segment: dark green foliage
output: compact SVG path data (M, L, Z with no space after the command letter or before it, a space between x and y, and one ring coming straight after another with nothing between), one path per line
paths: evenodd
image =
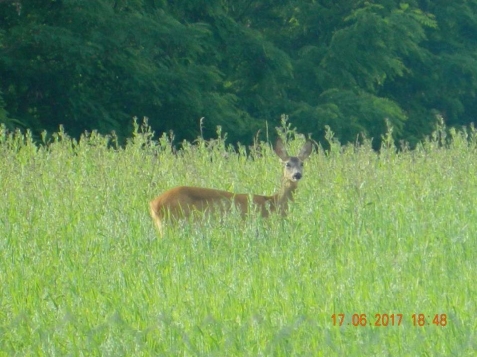
M415 143L434 128L437 114L442 116L448 126L462 126L473 122L477 108L475 97L477 86L477 0L437 1L422 0L398 1L261 0L238 2L222 0L173 2L160 0L104 0L92 1L70 0L2 0L0 4L0 121L10 127L20 126L29 128L38 133L43 130L54 131L62 124L74 137L86 130L115 131L121 139L128 136L132 128L132 117L149 117L149 122L157 133L173 130L179 140L195 138L202 129L205 136L213 135L216 126L221 125L232 141L251 141L255 131L277 125L282 113L287 113L300 131L313 134L316 139L322 138L327 124L342 142L355 141L360 132L374 138L376 146L386 129L386 121L393 126L394 137ZM198 120L205 116L205 126L201 127Z
M360 3L341 2L326 5L324 1L319 4L313 2L308 5L307 11L296 14L307 31L297 33L296 43L303 44L301 48L294 48L295 67L299 76L294 98L296 106L292 119L296 117L304 124L311 119L313 123L312 130L316 132L327 124L345 141L354 141L359 133L364 132L376 138L386 129L385 119L389 120L398 136L405 135L405 122L409 115L392 95L383 95L383 89L397 80L406 77L413 71L407 58L425 56L426 52L418 46L425 38L424 26L435 26L434 21L419 10L396 4L378 5L365 2Z
M216 91L221 84L221 77L218 69L202 60L205 55L207 38L212 37L207 25L199 23L187 25L181 23L168 14L156 4L139 1L101 1L87 2L67 0L48 2L49 6L27 1L22 2L22 15L17 15L10 8L10 15L3 17L11 20L7 27L8 32L0 59L2 67L2 84L9 110L21 119L26 125L35 129L55 130L62 123L77 136L86 129L94 128L104 131L116 130L120 136L128 135L133 115L149 116L159 130L175 129L183 135L192 135L191 127L196 127L195 119L212 111L216 117L229 115L235 99L228 94Z

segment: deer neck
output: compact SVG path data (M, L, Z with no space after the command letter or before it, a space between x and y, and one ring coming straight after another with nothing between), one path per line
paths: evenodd
M297 182L291 181L283 178L281 186L278 192L274 196L275 206L276 210L282 213L282 214L286 214L288 207L288 202L293 201L294 197L293 196L295 191L297 187Z

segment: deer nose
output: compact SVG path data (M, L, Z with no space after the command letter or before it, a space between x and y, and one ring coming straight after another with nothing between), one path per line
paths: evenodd
M296 180L300 180L302 178L302 174L300 173L296 173L293 175L293 179Z

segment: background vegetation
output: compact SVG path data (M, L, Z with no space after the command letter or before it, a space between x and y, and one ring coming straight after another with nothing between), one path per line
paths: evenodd
M325 125L329 125L341 142L354 142L360 132L374 138L378 148L381 135L386 132L385 117L393 124L395 137L414 144L433 131L436 113L443 117L448 127L467 125L475 120L477 108L475 97L477 86L477 0L413 0L405 1L251 0L239 2L226 0L188 1L138 0L103 0L91 1L69 0L0 0L0 121L9 127L31 128L36 138L44 129L54 133L62 123L69 134L77 138L86 130L98 130L102 133L116 132L121 142L131 133L131 117L149 117L151 125L159 133L173 130L179 139L194 139L199 133L199 118L206 117L203 135L211 138L217 125L222 125L232 142L249 142L257 130L275 126L282 112L288 114L302 132L313 133L315 139L323 139Z
M168 355L197 356L328 356L332 355L379 356L429 355L438 356L474 356L477 306L476 269L477 193L476 130L458 132L440 127L413 151L395 151L390 133L384 137L379 156L365 139L362 146L340 146L329 130L330 152L318 151L306 163L305 174L287 220L275 216L266 221L253 216L243 221L236 215L168 228L165 239L159 239L147 211L148 201L172 185L187 184L268 195L277 189L281 168L269 145L262 142L247 156L242 146L237 153L226 146L222 134L210 141L199 140L195 146L184 143L184 149L173 155L166 135L153 142L151 129L135 127L134 137L121 147L115 146L116 137L90 133L76 141L61 131L53 135L48 145L36 145L31 136L0 129L0 245L0 354L7 356L40 355L135 356ZM403 314L401 326L374 327L375 314ZM290 152L298 150L304 139L288 131ZM367 327L352 326L352 314L367 314ZM412 313L426 315L425 326L413 326ZM346 313L345 324L334 327L331 315ZM446 326L432 324L435 314L446 314Z

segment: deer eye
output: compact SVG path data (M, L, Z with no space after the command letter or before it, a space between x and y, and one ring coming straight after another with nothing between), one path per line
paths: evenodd
M288 168L292 167L290 166L292 165L288 162L284 165Z

